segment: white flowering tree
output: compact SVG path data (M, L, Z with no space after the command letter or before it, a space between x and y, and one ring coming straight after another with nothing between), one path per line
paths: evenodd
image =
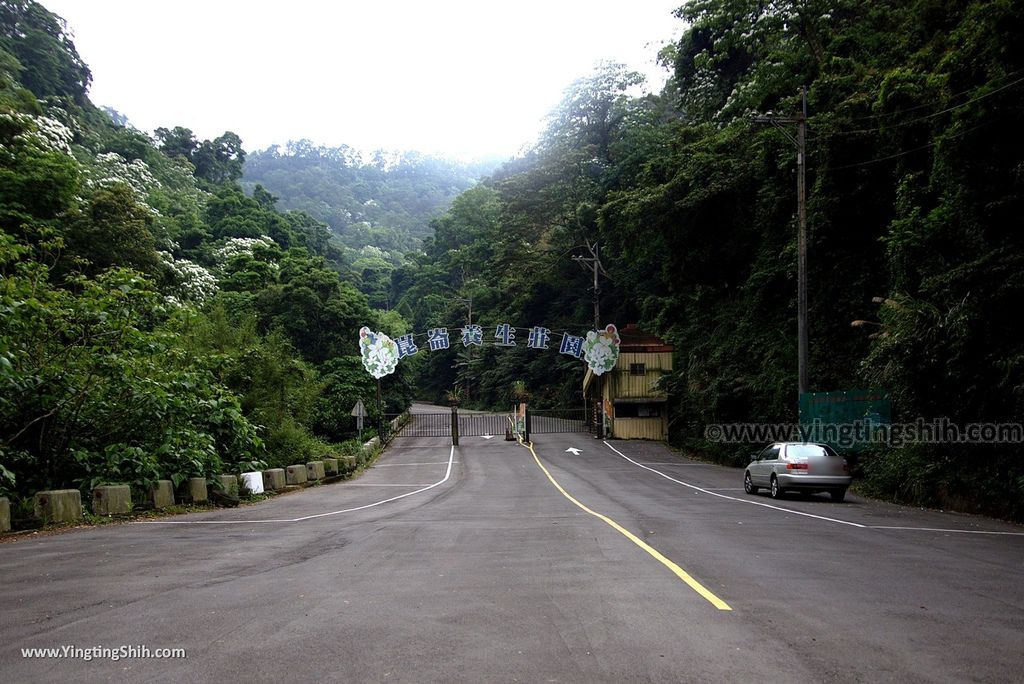
M0 110L0 126L7 127L20 131L12 136L10 144L6 145L0 144L0 152L10 153L12 144L28 146L42 152L59 152L70 156L72 154L71 145L74 136L72 130L57 119L45 116L40 116L10 111L4 112Z
M95 158L95 166L89 170L87 184L91 186L106 186L117 183L124 183L134 191L140 199L144 198L152 189L160 187L160 183L152 174L146 162L140 159L127 160L115 151L98 154Z
M236 257L242 255L252 257L257 249L263 248L273 250L278 248L277 242L265 234L257 238L239 237L228 238L222 246L214 251L214 255L219 266L226 267Z
M80 166L71 153L72 130L55 119L10 111L0 111L0 206L18 207L18 219L11 223L21 231L50 230L46 226L48 222L72 208L79 201L80 179Z
M173 282L170 293L165 297L168 303L175 306L183 306L191 304L201 305L218 291L217 279L211 272L202 266L186 259L176 259L169 252L159 252L163 264L171 276Z

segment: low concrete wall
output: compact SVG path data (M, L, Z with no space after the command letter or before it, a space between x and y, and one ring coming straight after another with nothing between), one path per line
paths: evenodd
M82 511L81 496L79 490L55 490L39 492L34 496L34 516L46 523L79 521L82 517Z
M286 485L298 485L306 483L308 474L306 465L292 465L285 468L286 476Z
M312 481L317 481L325 478L325 465L323 461L314 461L306 463L307 473L307 480Z
M5 496L0 499L0 533L11 531L10 502Z
M286 485L286 475L284 469L280 468L276 468L262 471L264 491L278 491L283 489Z
M338 459L334 458L327 458L323 460L325 471L326 476L335 476L339 474L339 466Z
M187 493L193 503L203 503L208 501L208 492L206 478L189 478L187 485Z
M353 455L346 455L341 459L344 463L347 471L353 471L357 466L357 458Z
M94 515L101 515L105 516L130 514L133 510L130 485L105 485L96 487L92 494L92 511Z
M174 490L172 481L168 480L158 480L150 491L150 499L155 509L163 509L174 505L175 501Z
M239 485L237 476L232 474L222 474L218 476L218 478L224 492L229 495L237 497L239 493Z

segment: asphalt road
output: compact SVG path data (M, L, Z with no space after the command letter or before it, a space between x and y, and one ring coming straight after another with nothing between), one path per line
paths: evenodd
M409 682L850 681L1020 681L1024 660L1024 528L981 518L923 511L850 498L840 505L823 496L777 502L741 491L741 471L684 460L657 443L597 441L586 435L535 435L533 451L502 439L464 438L454 450L441 438L399 438L374 467L352 482L312 488L254 506L31 538L0 545L0 681L268 681ZM24 647L186 648L185 660L22 658Z

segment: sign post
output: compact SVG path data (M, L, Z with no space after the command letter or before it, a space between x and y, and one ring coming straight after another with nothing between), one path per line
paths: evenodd
M361 435L364 425L364 419L367 415L367 413L363 403L360 398L351 411L352 416L356 417L357 429Z

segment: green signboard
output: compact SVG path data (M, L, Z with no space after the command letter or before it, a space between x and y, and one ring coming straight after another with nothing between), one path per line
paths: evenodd
M872 444L872 435L878 426L889 425L891 421L891 396L888 391L877 389L805 393L801 394L799 405L800 425L812 428L807 434L809 441L824 443L841 448L857 448Z

